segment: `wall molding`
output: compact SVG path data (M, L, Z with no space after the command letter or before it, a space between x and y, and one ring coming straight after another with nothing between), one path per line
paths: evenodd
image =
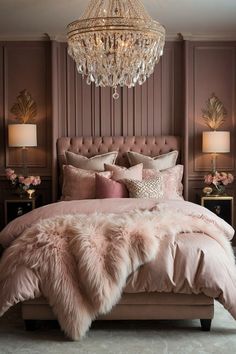
M228 33L192 33L188 32L176 33L170 33L172 32L166 34L166 41L204 41L202 42L209 41L236 41L236 32ZM0 35L0 41L48 41L67 42L66 30L64 33L33 33L35 32L29 33L30 32L20 34L18 33L7 33L3 35Z

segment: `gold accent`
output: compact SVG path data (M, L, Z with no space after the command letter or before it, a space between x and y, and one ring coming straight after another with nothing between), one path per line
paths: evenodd
M37 112L37 106L30 93L25 89L20 92L20 93L17 97L17 101L12 107L10 111L10 112L16 116L16 119L25 124L26 123L30 120L33 121L33 118L36 116Z
M213 201L222 200L227 200L231 201L231 225L234 226L234 197L230 196L204 196L202 197L201 198L201 206L205 207L204 201L209 200L215 200Z
M216 130L224 123L227 112L223 104L219 99L213 92L212 95L207 101L206 104L207 104L207 108L206 109L202 109L203 116L202 116L204 120L206 125L210 128L214 130Z

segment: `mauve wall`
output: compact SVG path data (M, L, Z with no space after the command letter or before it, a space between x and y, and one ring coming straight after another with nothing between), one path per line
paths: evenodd
M193 201L196 200L196 195L200 193L203 185L203 177L206 172L211 170L211 155L201 153L202 131L209 130L204 124L202 117L202 108L206 108L206 101L211 95L214 92L223 103L227 111L226 121L220 129L231 131L231 152L228 154L219 154L217 160L217 169L220 171L228 171L233 173L236 178L235 161L236 156L235 143L236 95L236 42L186 42L185 62L186 92L185 96L186 108L186 124L185 139L189 146L188 155L188 182L189 199ZM227 187L228 193L235 196L235 183Z
M135 87L134 89L123 88L119 89L120 97L117 101L112 98L112 90L109 88L96 88L93 84L89 86L81 75L77 74L75 63L67 54L67 48L65 44L53 42L53 48L54 90L56 94L55 98L58 102L54 102L56 109L54 117L54 129L58 129L58 136L68 136L79 135L85 136L134 135L155 135L178 134L182 132L181 122L183 121L183 58L182 43L178 42L166 43L164 55L159 63L156 67L154 73L144 85Z
M38 144L37 148L29 148L27 155L29 169L29 173L42 176L42 183L39 188L43 197L44 203L48 203L52 200L51 193L51 144L52 136L51 129L52 123L51 106L52 102L51 97L51 44L48 42L0 42L0 228L3 224L4 200L11 195L10 186L4 175L6 167L15 169L18 173L22 171L22 160L21 149L17 148L8 148L7 135L7 126L11 123L17 123L10 111L12 105L16 102L16 98L21 90L26 89L31 93L37 104L38 108L38 112L36 117Z
M0 43L0 186L1 221L3 210L3 201L7 194L7 184L3 176L5 167L19 166L20 160L19 152L7 148L6 143L7 124L13 121L9 110L14 102L19 91L25 88L29 90L37 102L39 109L37 119L39 139L39 147L30 150L30 171L44 176L41 188L47 203L51 198L51 180L54 176L56 139L61 136L89 135L151 135L174 134L182 136L185 146L185 169L189 179L186 188L190 200L195 201L197 195L203 187L203 174L210 169L210 158L201 154L201 132L205 129L201 115L201 111L212 92L219 96L228 111L226 122L222 129L231 130L231 153L218 158L218 168L235 173L235 142L236 48L236 42L195 42L182 41L166 43L164 54L153 75L143 86L132 89L124 88L120 90L120 98L117 102L112 99L111 89L102 89L87 85L77 73L74 63L67 54L65 44L56 42L8 42ZM234 186L230 186L229 190L234 195ZM51 156L53 164L51 169Z

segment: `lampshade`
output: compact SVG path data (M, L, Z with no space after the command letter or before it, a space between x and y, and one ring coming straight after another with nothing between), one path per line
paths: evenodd
M32 147L37 146L37 135L36 124L10 124L8 127L8 143L9 147Z
M203 132L202 149L203 153L226 153L230 152L230 132L226 131L206 131L208 132Z

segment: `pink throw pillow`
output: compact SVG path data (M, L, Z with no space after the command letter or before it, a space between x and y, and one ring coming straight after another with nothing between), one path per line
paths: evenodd
M163 200L183 200L183 195L182 197L183 189L182 179L183 177L183 165L177 165L173 167L162 171L158 171L154 169L143 169L143 180L152 179L156 177L161 176L163 177L163 190L164 194L163 196Z
M113 198L128 198L129 194L127 189L125 185L121 182L116 181L111 179L109 179L100 174L96 173L96 181L95 179L96 187L96 198L98 199Z
M112 172L112 176L111 178L116 181L124 179L126 179L142 181L143 164L141 163L136 165L129 168L121 167L121 166L106 164L107 163L104 164L105 170L105 171L109 171Z
M87 170L76 168L70 165L63 165L63 180L62 195L61 200L72 200L91 199L95 199L95 172ZM107 171L108 172L98 172L102 175L107 178L111 178L111 172Z

